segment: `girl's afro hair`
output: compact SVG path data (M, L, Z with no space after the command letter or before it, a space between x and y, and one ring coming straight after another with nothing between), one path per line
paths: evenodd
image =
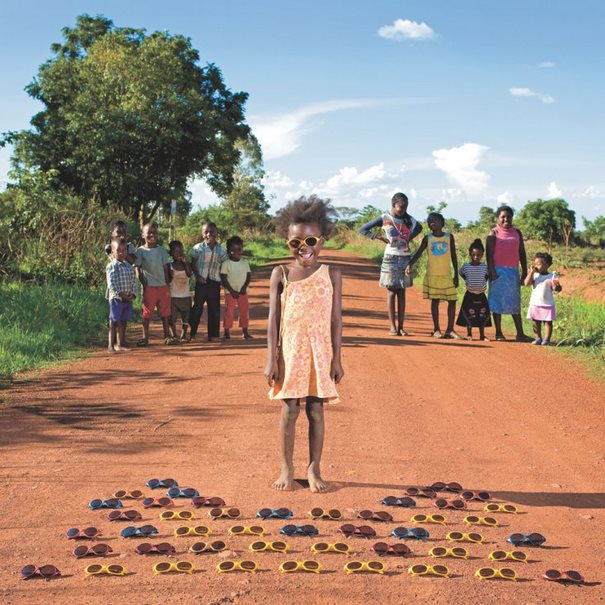
M277 234L283 237L287 237L290 225L297 224L318 224L322 235L326 239L331 235L338 217L338 213L331 203L329 199L324 200L313 194L309 198L303 196L289 203L278 211L272 221L275 226Z

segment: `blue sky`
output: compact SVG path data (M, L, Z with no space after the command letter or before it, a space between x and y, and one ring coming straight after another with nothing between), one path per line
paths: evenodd
M605 214L605 144L603 111L605 60L605 4L599 0L560 1L518 0L487 2L480 0L357 1L241 0L197 1L68 1L40 2L4 0L0 5L0 58L2 69L2 94L0 98L0 131L24 129L38 107L22 90L50 54L50 44L61 39L60 30L82 13L106 15L118 26L133 26L188 35L204 60L218 64L230 89L248 91L247 117L263 147L267 172L266 187L275 208L297 195L315 193L332 198L336 206L387 206L393 192L403 190L410 198L410 213L423 218L426 206L442 199L448 202L447 214L465 221L474 218L479 206L505 202L519 208L529 199L563 196L580 217ZM194 204L204 204L214 199L203 182L192 183ZM5 185L11 150L0 150L0 184Z

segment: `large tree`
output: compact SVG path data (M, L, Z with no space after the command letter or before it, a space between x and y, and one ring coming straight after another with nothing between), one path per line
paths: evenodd
M199 55L188 38L163 32L147 35L142 29L118 28L106 17L79 16L74 28L63 28L63 43L51 45L53 56L39 68L38 76L25 88L29 95L43 104L43 109L32 118L30 130L8 134L4 140L14 143L13 174L18 181L26 173L54 171L62 186L84 199L96 199L103 206L114 204L131 215L136 213L141 221L150 220L159 208L169 206L171 200L188 200L187 182L192 177L203 177L218 195L225 196L232 190L234 170L241 158L236 142L248 138L250 131L244 120L244 109L247 93L233 93L225 86L220 69L212 64L199 66Z
M550 252L553 242L568 243L569 237L575 226L575 212L569 208L568 204L564 199L556 198L548 200L539 199L527 202L518 214L517 221L523 230L525 237L540 239L547 243Z

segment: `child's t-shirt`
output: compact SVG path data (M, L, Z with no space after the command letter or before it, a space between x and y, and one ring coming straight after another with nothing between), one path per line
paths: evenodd
M554 277L554 273L541 274L534 271L534 281L532 291L529 302L530 306L555 306L555 302L552 287L552 280Z
M250 267L247 260L241 258L239 261L235 261L228 259L221 264L220 273L226 275L229 283L233 290L239 292L245 283L248 273L251 272Z
M172 280L170 283L170 292L172 298L190 298L190 279L185 270L179 270L175 269L173 263L170 266L172 276Z
M481 293L485 291L487 287L488 266L482 262L475 266L471 263L464 263L459 273L462 278L464 279L467 290L476 293Z
M126 261L121 261L117 259L112 259L110 263L106 266L106 273L107 285L106 296L109 300L120 299L120 293L132 294L136 295L137 291L135 273L133 267Z
M145 246L140 246L136 251L135 267L136 266L141 268L149 286L157 287L167 285L164 269L165 265L169 264L169 257L167 251L163 247L159 245L153 248L149 248Z

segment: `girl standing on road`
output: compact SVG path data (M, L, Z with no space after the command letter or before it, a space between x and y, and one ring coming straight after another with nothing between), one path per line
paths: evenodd
M337 401L338 396L335 385L340 382L344 374L341 362L341 334L342 328L341 305L341 274L338 268L319 263L318 258L324 242L334 227L336 211L329 203L313 196L298 199L279 211L274 220L278 232L284 235L293 258L291 262L274 268L270 280L270 301L267 336L268 358L264 374L271 388L268 397L282 401L280 440L282 464L280 477L272 484L276 490L289 490L293 488L294 475L293 458L296 422L300 409L300 401L305 399L307 416L309 423L309 442L310 460L307 472L310 490L314 492L325 492L327 487L320 474L320 465L325 431L323 403L327 400Z
M408 334L403 327L405 314L406 294L405 289L412 286L412 278L405 271L410 259L409 242L422 231L421 225L407 213L408 199L404 193L396 193L391 200L391 213L385 213L362 226L358 231L363 235L372 239L378 239L386 243L380 276L380 286L387 288L387 308L390 325L389 335L407 336ZM381 227L384 234L376 234L372 230L377 227ZM397 311L394 305L397 299Z
M405 274L411 274L411 268L426 249L428 256L427 268L423 284L423 298L431 300L431 310L434 327L432 336L436 338L452 338L458 340L462 338L454 331L455 307L457 298L458 276L458 268L454 236L450 233L443 231L445 220L441 214L432 212L427 216L427 224L432 232L424 237L419 248L410 261ZM440 300L446 300L448 304L447 313L448 319L447 328L445 334L440 331L439 308Z

